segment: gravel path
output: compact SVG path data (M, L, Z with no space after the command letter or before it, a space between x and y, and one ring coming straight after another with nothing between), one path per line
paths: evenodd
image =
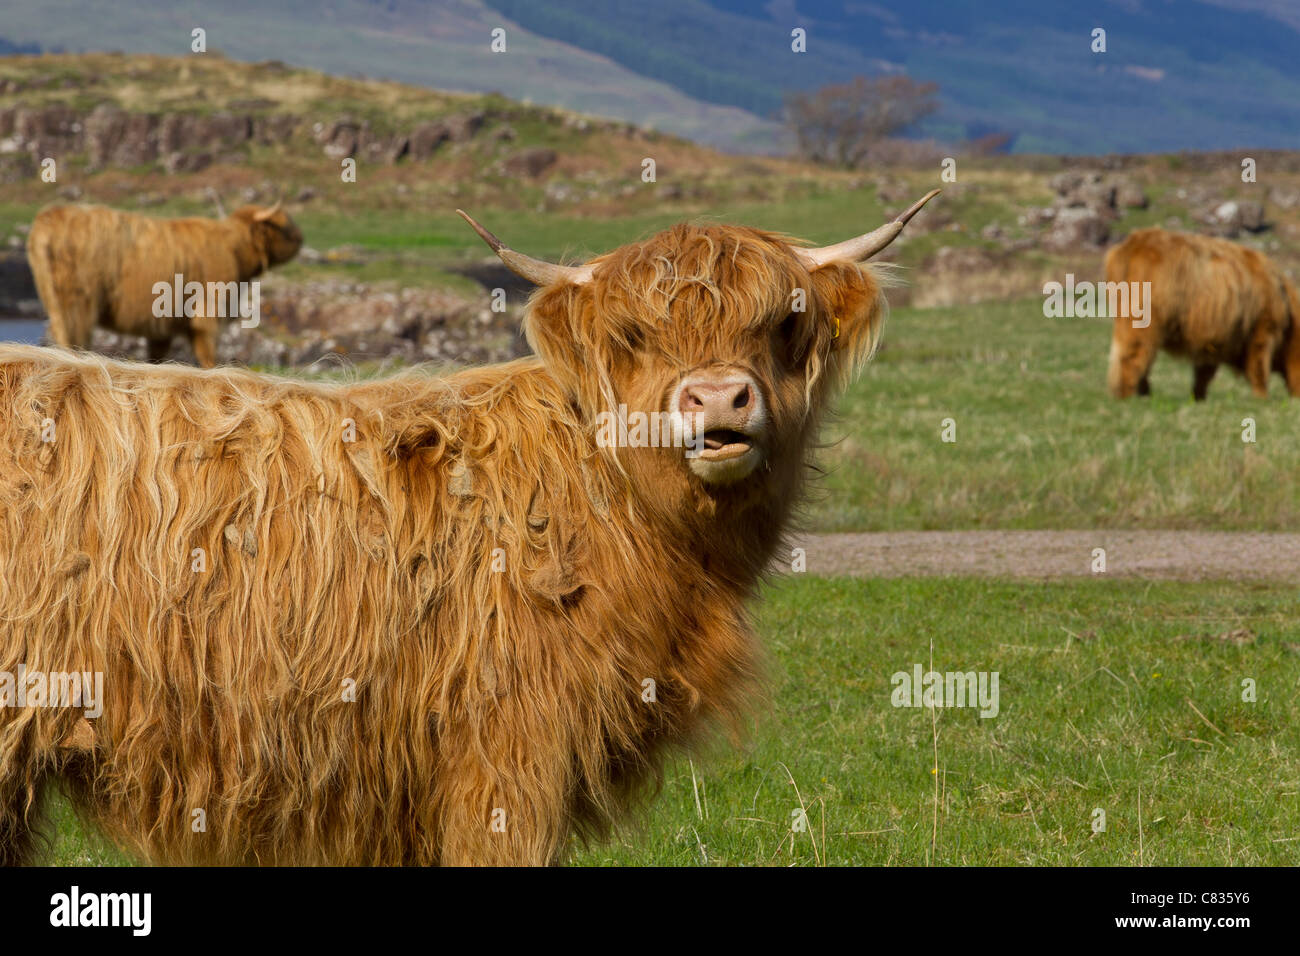
M938 576L949 575L1018 577L1043 579L1092 575L1095 548L1105 549L1106 574L1113 576L1178 580L1263 580L1300 582L1300 533L1161 531L928 531L918 532L848 533L798 536L794 546L805 548L808 574L871 577Z

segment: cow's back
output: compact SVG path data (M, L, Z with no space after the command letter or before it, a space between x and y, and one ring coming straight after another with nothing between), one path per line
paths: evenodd
M397 784L373 756L375 766L347 767L362 752L321 753L313 740L354 740L385 719L370 710L375 684L396 683L421 605L397 567L390 478L380 469L368 411L346 400L342 390L264 379L237 370L208 373L66 356L46 349L3 347L0 358L0 667L103 673L105 710L93 725L96 774L91 803L110 822L168 805L147 856L178 861L249 859L278 822L258 815L274 792L310 793L346 776L339 799L381 810L390 797L355 790ZM332 846L323 830L290 842L328 860L398 859L408 851L388 846ZM36 711L27 730L29 747L51 749L74 734L77 711ZM187 807L205 807L209 832L248 842L243 846L195 840ZM326 821L308 816L295 824L308 831ZM344 429L355 423L356 442Z
M683 557L629 518L562 395L534 359L434 380L417 373L353 385L298 383L231 369L202 372L15 346L0 348L0 668L28 667L104 674L103 714L82 728L78 711L0 712L0 765L7 740L22 752L55 755L72 746L93 768L77 801L124 845L159 863L426 863L436 861L445 802L461 782L446 764L473 752L514 712L518 735L554 730L556 701L585 702L553 745L593 756L583 767L584 819L598 819L635 776L609 769L624 751L645 761L699 712L691 694L667 680L653 710L638 700L644 674L676 673L686 643L715 647L684 685L737 694L753 652L737 601L699 598L713 584L683 575ZM206 812L206 836L191 830L196 807ZM624 689L608 699L593 695L595 687ZM145 834L131 826L135 820L159 821ZM29 719L18 737L3 725ZM674 568L659 581L649 568Z

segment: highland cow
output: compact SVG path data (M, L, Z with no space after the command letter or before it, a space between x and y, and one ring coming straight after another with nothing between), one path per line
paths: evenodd
M1150 284L1144 319L1135 322L1130 311L1120 310L1115 314L1107 385L1117 398L1150 394L1149 371L1160 348L1191 361L1194 370L1193 397L1203 401L1219 364L1227 364L1244 374L1256 396L1266 397L1270 373L1282 373L1291 395L1300 395L1300 299L1292 282L1264 254L1221 239L1149 229L1137 230L1105 255L1107 283Z
M216 343L222 318L233 318L230 290L295 257L302 243L302 233L278 203L271 207L244 206L219 221L201 218L161 219L85 204L46 207L37 215L27 240L27 254L37 289L50 320L49 336L58 346L88 348L95 325L147 339L150 361L164 360L176 335L188 336L199 364L208 369L216 365ZM160 286L170 288L179 276L182 289L196 282L207 294L170 297L164 310L157 308Z
M819 420L840 384L871 355L883 325L882 285L865 260L890 242L930 195L892 222L856 239L815 250L754 228L686 224L572 267L540 262L509 249L474 223L508 267L536 285L524 327L537 356L438 378L418 369L370 382L330 384L283 380L236 369L202 371L17 346L0 348L0 670L103 675L98 718L75 707L0 707L0 860L28 860L42 793L60 779L82 814L130 851L153 863L548 864L561 860L570 838L603 835L656 778L665 754L715 731L740 729L761 668L746 604L779 548L814 449ZM621 406L646 415L667 412L680 442L597 441L596 416Z

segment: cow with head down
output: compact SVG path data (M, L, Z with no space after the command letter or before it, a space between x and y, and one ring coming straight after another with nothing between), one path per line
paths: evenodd
M603 834L656 776L664 755L716 729L738 729L759 677L759 648L745 608L775 555L807 475L820 421L838 388L873 352L884 320L881 284L865 261L891 241L929 196L894 221L856 239L814 250L760 229L685 224L572 267L522 256L474 223L507 266L537 285L524 320L536 357L436 378L419 369L381 380L327 385L234 371L151 366L24 347L0 347L0 672L102 675L102 694L58 707L0 707L0 861L27 860L42 795L59 778L86 817L139 858L163 863L544 864L560 861L570 838ZM655 441L634 423L654 415L665 424Z
M1105 254L1106 283L1147 299L1141 310L1116 309L1109 360L1108 387L1116 398L1150 394L1149 371L1160 350L1188 359L1194 370L1192 390L1194 400L1203 401L1220 364L1226 364L1245 376L1256 396L1265 397L1272 372L1281 373L1292 396L1300 395L1300 298L1292 282L1273 261L1260 252L1223 239L1149 228L1137 230Z

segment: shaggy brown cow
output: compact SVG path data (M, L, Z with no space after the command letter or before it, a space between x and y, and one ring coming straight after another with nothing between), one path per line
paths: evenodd
M278 203L270 208L244 206L220 221L200 218L162 219L84 204L47 207L37 215L27 241L28 257L39 295L50 318L50 337L57 345L87 348L95 325L147 338L150 361L160 361L167 356L173 336L188 335L199 363L208 369L216 363L216 341L222 316L214 306L220 301L231 319L223 293L234 288L226 284L245 282L295 257L302 243L302 233ZM180 305L156 311L156 283L173 284L176 275L182 276L182 288L193 281L204 287L204 295L193 299L192 316Z
M1111 283L1150 283L1145 327L1136 328L1130 314L1115 315L1108 373L1109 390L1118 398L1150 394L1148 372L1160 348L1190 360L1194 368L1193 396L1202 401L1220 364L1227 364L1244 373L1256 395L1266 396L1270 371L1283 373L1291 395L1300 395L1300 299L1293 284L1265 255L1225 240L1150 228L1138 230L1107 252L1105 260L1106 279Z
M718 225L682 225L572 268L529 260L483 232L509 267L536 284L525 325L538 357L436 378L417 370L383 380L341 385L282 380L238 370L155 367L27 347L0 347L0 674L103 674L103 699L76 707L0 707L0 860L27 858L32 816L47 780L63 778L83 813L141 858L164 863L543 864L559 860L570 834L600 834L656 774L666 748L695 740L710 727L738 727L760 656L744 605L778 548L808 467L820 417L837 386L871 354L883 322L881 285L863 261L894 238L920 204L873 233L823 249L801 248L770 232ZM668 417L660 442L609 447L597 422L623 405L634 437L637 415Z

